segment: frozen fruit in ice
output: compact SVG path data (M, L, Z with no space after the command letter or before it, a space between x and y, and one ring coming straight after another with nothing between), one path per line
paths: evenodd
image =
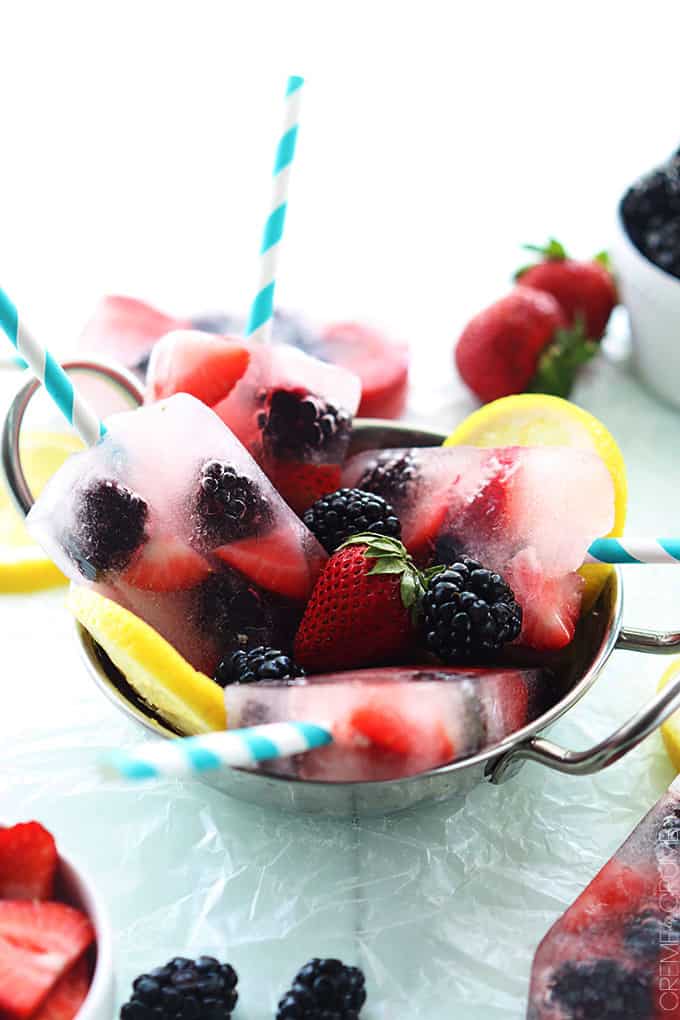
M215 679L223 688L232 683L252 683L260 681L293 679L305 675L303 669L279 649L258 646L247 651L240 649L227 656L219 665L216 671Z
M120 571L126 567L135 552L146 539L145 529L148 516L148 505L142 497L115 479L99 478L77 492L73 530L65 540L66 551L84 577L92 581L111 571Z
M0 900L0 1013L16 1020L24 1020L36 1011L58 980L67 972L94 940L94 931L88 918L78 910L63 903L16 900Z
M429 578L423 600L423 626L427 648L445 662L453 662L468 658L484 659L518 637L522 626L522 612L512 591L500 575L484 568L478 563L464 556Z
M211 408L225 399L247 370L251 356L247 345L236 338L214 336L197 331L184 331L170 332L155 346L149 367L147 383L147 400L156 401L177 393L189 393Z
M396 342L379 331L355 322L337 322L326 327L320 334L321 346L316 350L317 355L351 370L360 378L362 390L358 413L363 417L393 418L399 416L404 408L408 391L409 371L409 351L406 344Z
M200 584L211 572L210 564L197 552L175 536L157 535L144 544L121 576L125 583L136 589L152 592L175 592L193 588Z
M326 494L338 490L342 475L340 465L293 461L278 461L269 465L268 474L272 483L295 512L301 515L314 503Z
M121 363L127 367L136 369L141 372L145 371L154 344L169 331L188 327L189 322L167 315L146 303L132 297L113 295L102 298L82 332L79 342L80 349L95 352L99 355Z
M351 489L344 488L335 491L316 501L303 515L303 522L317 538L322 546L330 553L334 552L343 541L355 534L367 531L399 539L401 534L400 522L393 509L382 497L357 488Z
M238 473L232 465L215 460L208 460L201 466L194 504L191 509L197 538L213 547L245 537L260 534L272 525L272 512L259 487L253 479Z
M46 900L52 898L57 862L57 851L54 838L39 822L32 821L0 829L0 899Z
M244 577L266 590L291 599L303 601L309 597L323 559L323 555L316 555L314 549L307 549L296 541L296 537L284 528L279 528L269 532L264 536L240 539L215 549L214 554L222 562L235 569Z
M346 448L351 428L351 414L311 394L304 388L278 388L258 395L259 410L257 416L265 455L286 460L297 460L320 454L326 459L330 459L338 449Z
M418 478L418 468L416 458L410 450L395 453L390 451L379 453L361 465L363 469L357 480L356 487L380 496L398 508L403 503L411 500Z

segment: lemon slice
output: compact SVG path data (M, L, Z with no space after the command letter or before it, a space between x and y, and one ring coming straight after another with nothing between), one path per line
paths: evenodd
M680 709L671 715L661 726L661 733L667 753L676 771L680 774ZM680 668L680 659L675 659L668 667L662 676L658 686L658 692L675 678Z
M217 683L195 669L163 638L147 624L126 609L86 587L72 585L67 600L67 605L73 614L98 643L144 701L157 710L161 716L181 733L190 735L226 729L226 713L223 692Z
M21 592L37 590L66 583L66 578L35 543L24 526L23 519L12 503L6 490L0 486L0 592ZM83 449L83 442L75 434L68 433L33 431L21 436L21 454L22 464L27 481L34 495L38 496L49 479L71 454Z
M562 398L539 394L520 394L499 399L480 408L465 419L445 441L444 445L467 445L483 447L510 446L567 446L591 450L598 454L607 466L614 484L615 509L614 525L609 535L616 536L623 534L627 510L627 481L625 463L617 443L602 422L585 410ZM587 611L593 604L613 569L609 565L589 564L580 569L585 582L582 610Z

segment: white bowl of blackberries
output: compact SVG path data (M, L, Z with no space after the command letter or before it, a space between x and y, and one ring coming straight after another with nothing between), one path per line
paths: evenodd
M680 408L680 149L670 159L641 177L627 190L619 204L616 235L612 254L620 297L630 316L634 364L641 379L662 398Z

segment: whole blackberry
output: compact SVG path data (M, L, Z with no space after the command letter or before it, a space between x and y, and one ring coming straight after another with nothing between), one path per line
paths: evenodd
M195 527L198 537L212 544L221 544L263 532L272 522L272 513L257 484L247 477L239 475L233 467L218 460L208 460L201 468L194 510Z
M401 534L400 522L390 504L380 496L357 489L344 488L323 497L315 502L303 515L303 520L308 529L314 534L328 553L332 553L350 536L364 532L370 532L400 538Z
M424 627L428 648L445 662L486 656L519 636L522 624L522 610L515 600L514 593L500 575L484 568L470 557L464 556L458 561L444 568L429 579L423 601Z
M139 495L112 479L97 479L82 490L77 497L73 528L64 538L65 549L80 571L89 580L95 580L109 571L121 571L128 565L134 553L146 539L145 530L148 514L148 505Z
M550 981L551 1002L557 1003L571 1020L621 1020L626 1017L632 1020L650 1020L654 1014L652 973L628 970L616 961L608 959L600 959L594 962L566 962L559 967Z
M225 687L231 684L242 684L274 680L283 681L305 676L305 671L294 663L290 657L279 650L263 646L259 646L250 650L237 650L221 661L216 671L215 680L220 686Z
M238 998L236 988L238 980L236 973L229 963L220 964L214 957L202 956L193 961L179 956L166 964L138 977L133 983L133 995L123 1006L120 1014L121 1020L207 1020L229 1020Z
M677 156L640 179L629 189L622 199L621 210L627 232L638 249L659 267L680 278L680 161Z
M343 454L349 442L352 417L346 412L304 391L277 389L261 392L258 399L263 406L257 417L257 423L262 432L262 441L265 452L277 459L297 460L312 457L316 454L320 457L339 456Z
M359 968L346 966L339 959L315 959L310 960L297 974L291 987L279 1002L275 1020L358 1020L360 1012L366 1000L365 981L363 973Z
M267 639L270 621L270 614L265 596L234 573L224 571L209 576L197 591L197 625L206 633L212 636L221 652L227 648L233 635L242 635L244 643L249 640L257 644Z
M418 467L413 453L408 450L396 455L387 453L380 456L365 469L357 484L357 488L379 495L390 503L398 507L412 494L418 479Z

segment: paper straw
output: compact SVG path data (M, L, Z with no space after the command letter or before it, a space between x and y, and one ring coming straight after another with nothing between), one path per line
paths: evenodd
M53 357L29 332L20 319L16 307L0 287L0 324L17 351L23 356L58 408L70 424L74 427L89 446L94 445L105 433L105 428L91 408L75 390L70 379L61 366Z
M584 561L586 563L624 564L680 564L680 538L658 538L654 539L644 538L601 538L592 543Z
M285 100L286 106L283 132L277 147L273 173L273 189L271 210L265 225L260 253L260 286L252 304L245 335L259 341L266 342L270 341L274 303L274 294L279 251L285 222L290 175L296 145L300 104L304 78L292 75L288 80Z
M282 722L167 741L148 742L130 751L114 751L101 762L101 771L107 778L116 777L135 781L155 778L186 777L227 767L251 767L262 761L302 753L331 743L333 738L328 728L322 724L307 722Z

